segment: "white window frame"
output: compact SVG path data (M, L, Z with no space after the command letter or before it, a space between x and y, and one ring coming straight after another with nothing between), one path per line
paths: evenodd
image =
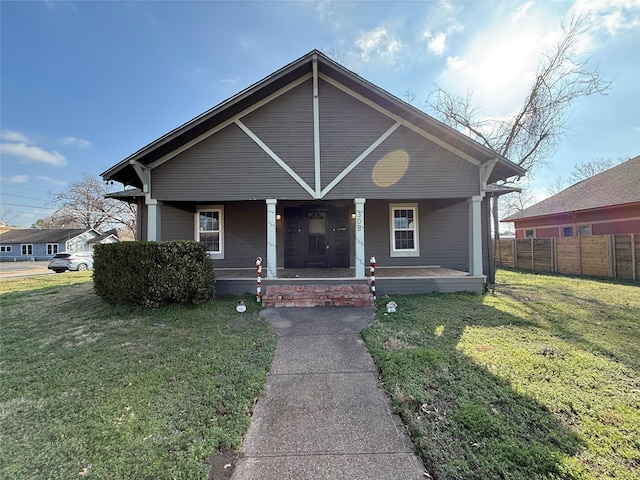
M389 220L390 242L390 257L417 257L420 255L419 250L419 240L418 203L404 203L402 204L389 204ZM394 219L394 212L397 210L413 210L414 225L412 229L406 228L402 228L396 229ZM413 231L414 235L414 248L410 249L396 249L395 236L396 231Z
M572 227L574 226L562 226L561 228L560 226L561 232L561 236L564 237L571 237L575 236L575 229ZM565 231L564 230L568 228L571 228L571 235L565 235Z
M210 232L219 232L219 251L209 251L207 252L210 258L215 259L224 259L224 206L220 205L201 205L197 207L194 218L195 240L200 241L200 232L199 218L201 213L206 212L217 212L219 219L219 230L211 230Z
M56 243L47 243L46 246L47 256L52 255L56 255L58 252L58 244Z
M0 252L7 253L12 252L12 246L10 245L3 245L1 246L0 247Z
M577 232L578 236L591 236L592 234L592 226L588 224L586 225L579 225L577 228ZM588 233L583 234L582 231L582 229L588 229Z
M33 256L33 244L21 244L21 255L24 256ZM25 252L26 249L26 254Z

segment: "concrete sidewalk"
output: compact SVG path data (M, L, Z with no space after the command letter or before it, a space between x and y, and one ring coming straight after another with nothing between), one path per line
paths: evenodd
M399 418L391 412L388 399L377 383L377 370L358 333L374 315L373 308L319 307L315 308L288 308L264 310L262 314L280 336L273 364L262 396L258 402L232 480L337 479L424 479L424 469Z

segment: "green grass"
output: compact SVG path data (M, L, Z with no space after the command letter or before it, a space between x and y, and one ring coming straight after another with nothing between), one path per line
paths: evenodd
M276 338L266 323L259 318L255 300L247 296L247 312L240 314L235 311L236 298L219 299L196 308L172 307L153 310L108 306L93 293L91 273L77 274L73 273L3 281L0 285L1 330L0 339L0 478L75 478L128 479L204 479L209 475L209 458L219 450L239 447L250 422L253 404L263 387L276 344Z
M444 295L394 296L399 312L385 315L381 309L389 299L379 299L380 312L362 335L380 370L382 381L407 426L429 473L435 479L524 479L549 478L602 479L640 479L640 289L638 285L504 271L499 271L495 291L484 296L462 294Z

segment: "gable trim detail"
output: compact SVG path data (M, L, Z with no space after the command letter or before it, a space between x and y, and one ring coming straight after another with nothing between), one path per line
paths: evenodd
M234 123L246 134L266 153L288 174L303 188L314 198L318 198L315 192L293 169L274 152L253 132L243 123L237 118Z
M292 89L303 83L312 77L312 73L308 73L275 92L232 117L214 127L169 153L149 164L149 168L153 169L159 166L216 133L240 119L270 102Z
M398 122L420 135L426 138L452 153L476 166L480 166L481 162L464 152L456 148L428 132L420 128L412 123L380 106L358 93L320 72L319 77L328 83L362 102L381 113Z
M363 152L354 160L323 189L319 197L322 198L328 193L368 156L373 151L380 145L394 132L401 126L400 122L396 122Z

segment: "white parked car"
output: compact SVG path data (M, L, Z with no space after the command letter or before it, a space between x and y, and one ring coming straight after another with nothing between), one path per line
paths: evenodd
M84 271L89 269L93 269L93 252L61 252L53 256L48 263L48 269L52 270L56 273L61 273L65 271Z

